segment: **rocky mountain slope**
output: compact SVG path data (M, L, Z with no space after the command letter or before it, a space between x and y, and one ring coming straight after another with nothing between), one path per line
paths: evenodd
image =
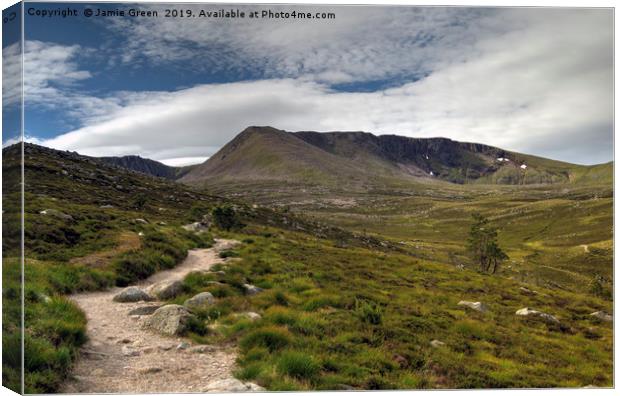
M179 180L183 182L197 184L216 184L233 181L273 181L342 186L365 186L390 185L425 182L436 180L459 184L539 184L585 182L594 174L598 180L611 176L612 164L599 165L597 171L591 172L591 167L572 164L504 150L500 148L474 143L463 143L444 138L430 138L426 139L389 135L376 136L366 132L299 132L291 133L268 127L249 127L203 164L197 166Z
M178 179L183 176L193 168L193 166L177 167L168 166L157 161L134 155L129 156L115 157L100 157L99 159L106 163L157 177L161 177L172 180Z

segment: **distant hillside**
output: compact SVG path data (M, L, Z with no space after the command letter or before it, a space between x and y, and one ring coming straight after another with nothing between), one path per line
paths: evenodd
M183 176L195 166L176 167L168 166L157 161L133 155L128 156L116 157L100 157L99 159L109 164L157 177L161 177L172 180L175 180Z
M249 127L240 134L204 163L190 170L179 180L189 183L211 183L220 184L227 181L283 181L310 184L348 186L369 186L410 183L437 180L459 184L506 184L510 185L531 184L610 182L613 171L613 163L590 167L572 164L509 151L483 144L458 142L445 138L414 138L392 135L377 136L363 132L287 132L268 127Z

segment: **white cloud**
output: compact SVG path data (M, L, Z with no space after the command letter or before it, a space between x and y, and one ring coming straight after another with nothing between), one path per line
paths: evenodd
M124 54L136 61L160 62L165 65L180 61L230 68L234 71L256 68L271 76L290 76L255 81L202 85L170 92L120 92L104 98L73 94L64 96L65 103L85 122L82 128L43 142L52 147L74 150L90 155L114 155L137 154L169 163L184 163L188 157L207 158L248 125L269 125L288 130L363 130L380 134L398 134L416 137L444 136L458 140L479 142L573 162L592 163L612 159L613 118L612 65L612 14L605 10L573 10L511 9L492 12L482 11L455 12L450 9L436 11L366 8L362 11L338 8L339 20L319 25L313 22L242 23L212 20L200 24L165 21L156 25L147 19L122 26L133 42ZM329 83L358 82L428 69L427 77L389 89L365 93L338 92L331 89ZM71 65L71 57L56 56L68 66L69 81L63 81L65 87L87 76ZM41 83L43 89L51 83Z

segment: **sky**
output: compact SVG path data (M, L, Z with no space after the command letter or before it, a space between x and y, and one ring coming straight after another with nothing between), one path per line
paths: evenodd
M613 12L609 9L533 8L474 8L355 6L299 6L150 5L25 3L30 12L70 8L79 10L76 18L25 16L24 88L25 114L24 132L27 140L46 146L96 156L139 155L176 166L202 162L249 125L268 125L288 131L361 131L417 137L442 137L497 146L502 148L580 164L594 164L613 160ZM3 41L3 110L10 115L20 100L18 79L5 78L19 68L19 46ZM246 12L246 18L164 18L166 8L208 12L234 9ZM250 11L274 10L335 13L335 19L248 18ZM158 11L159 17L83 16L84 9ZM15 132L4 127L3 145L11 144Z

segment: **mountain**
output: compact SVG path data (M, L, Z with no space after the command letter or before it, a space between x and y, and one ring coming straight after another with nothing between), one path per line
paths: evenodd
M129 156L115 157L100 157L98 158L106 163L157 177L161 177L172 180L175 180L183 176L193 168L193 166L177 167L168 166L157 161L134 155Z
M613 167L612 163L592 167L572 164L514 152L483 144L458 142L445 138L415 138L393 135L376 136L366 132L287 132L270 127L254 127L246 129L204 163L193 168L182 177L179 181L196 184L204 183L218 184L234 181L277 181L291 183L349 186L402 184L425 182L436 180L459 184L540 184L567 183L609 180Z

